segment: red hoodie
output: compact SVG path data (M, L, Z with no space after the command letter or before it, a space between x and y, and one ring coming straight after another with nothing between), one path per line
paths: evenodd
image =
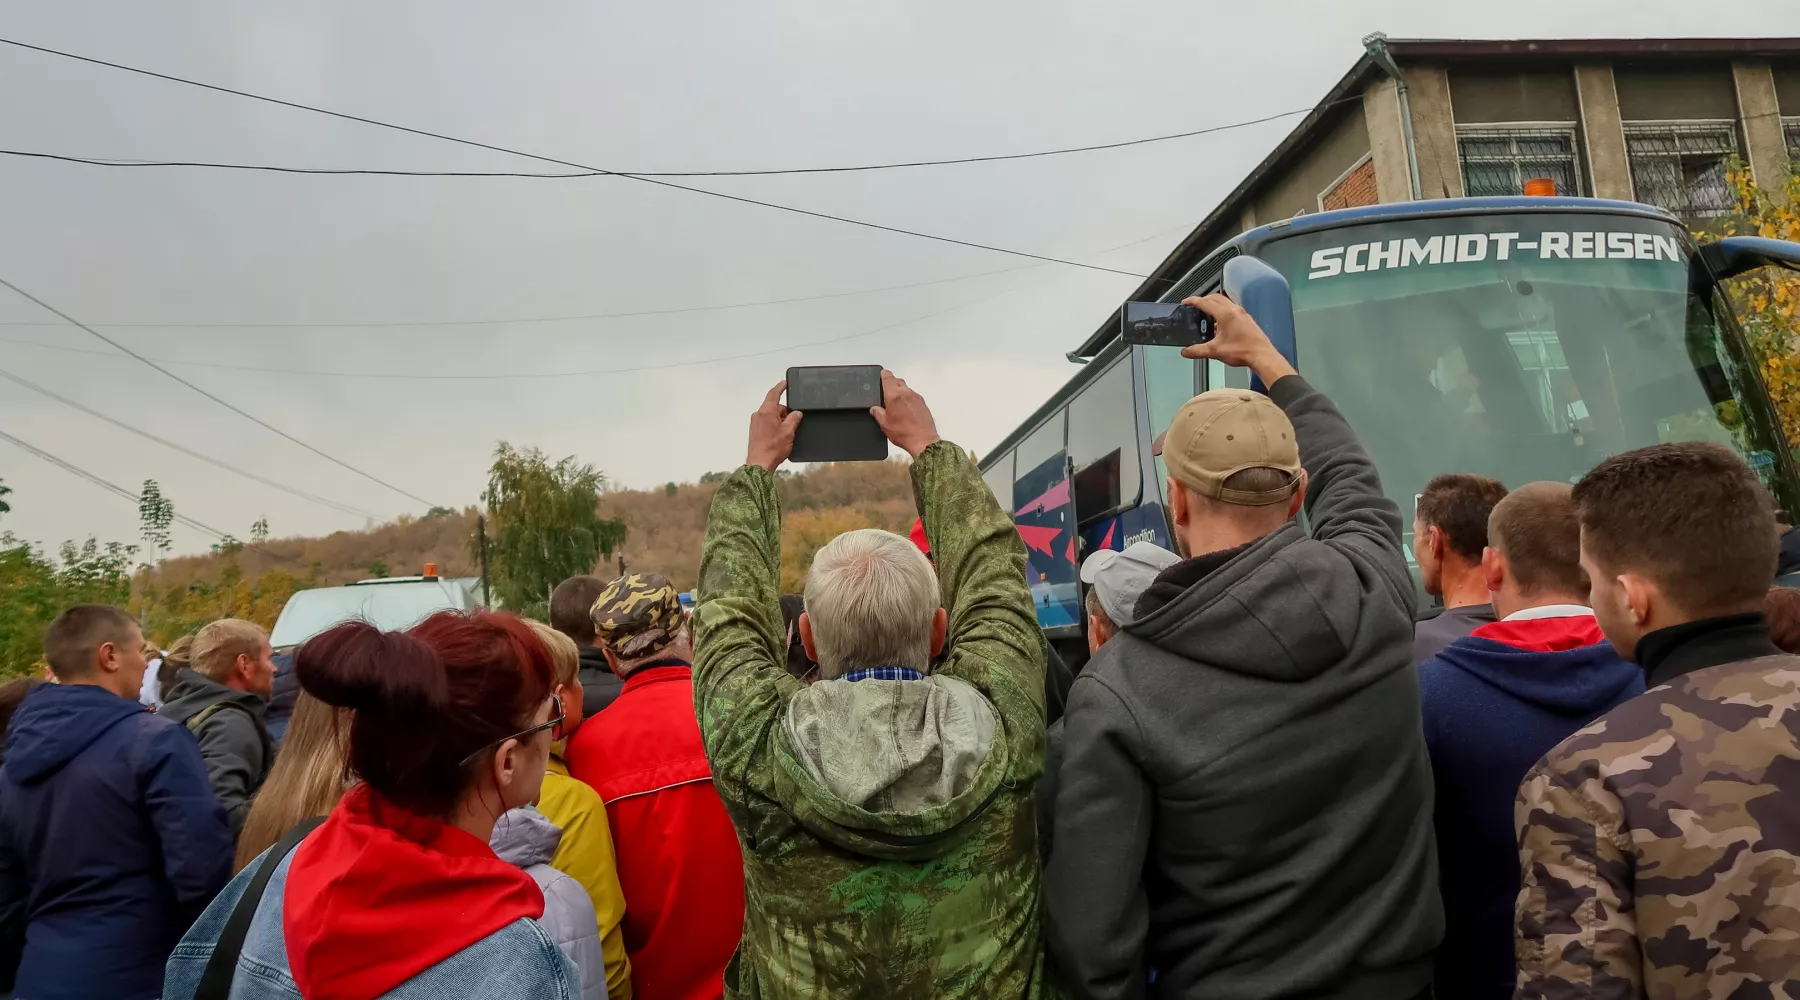
M497 858L489 845L455 826L414 814L383 799L363 784L348 792L324 824L298 846L285 881L283 926L290 968L302 995L311 1000L371 1000L520 918L541 918L545 906L540 888L526 872Z

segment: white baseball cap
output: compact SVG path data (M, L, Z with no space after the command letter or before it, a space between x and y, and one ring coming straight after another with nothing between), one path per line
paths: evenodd
M1116 626L1133 620L1137 601L1161 571L1182 560L1175 553L1147 541L1137 541L1122 550L1101 550L1090 555L1082 564L1079 575L1082 582L1094 588L1102 608Z

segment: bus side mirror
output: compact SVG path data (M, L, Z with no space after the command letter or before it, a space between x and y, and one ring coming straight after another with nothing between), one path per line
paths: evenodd
M1280 353L1297 368L1295 325L1289 284L1281 274L1262 260L1247 256L1238 256L1227 261L1223 269L1222 286L1225 294L1251 314ZM1260 385L1260 380L1253 380L1251 388L1265 393L1268 387Z
M1739 236L1725 238L1701 248L1700 256L1715 279L1721 280L1737 276L1767 266L1772 266L1800 271L1800 244L1768 238Z

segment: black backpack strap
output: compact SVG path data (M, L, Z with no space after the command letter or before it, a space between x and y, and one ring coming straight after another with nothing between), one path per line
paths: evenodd
M251 924L267 886L279 864L303 838L324 822L325 817L314 817L300 822L291 829L265 854L227 921L215 946L194 996L194 1000L228 1000L238 961Z

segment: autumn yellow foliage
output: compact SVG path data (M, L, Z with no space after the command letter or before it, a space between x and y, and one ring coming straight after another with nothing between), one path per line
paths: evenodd
M1800 444L1800 354L1796 350L1796 327L1800 317L1800 274L1773 268L1765 268L1729 281L1726 288L1740 324L1752 350L1790 445ZM1719 222L1715 232L1698 234L1702 237L1745 235L1800 242L1800 172L1790 176L1778 197L1757 186L1746 166L1738 164L1726 175L1735 199L1734 213Z

